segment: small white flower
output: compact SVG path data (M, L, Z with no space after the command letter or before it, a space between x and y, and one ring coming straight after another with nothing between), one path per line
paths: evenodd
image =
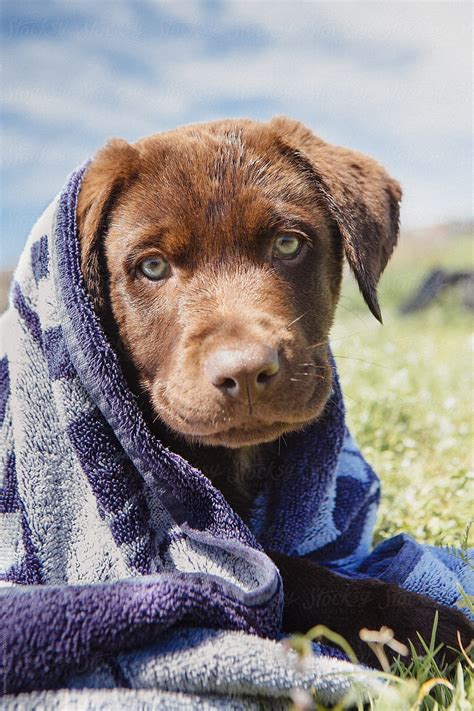
M312 699L310 694L306 691L298 688L291 689L290 696L294 705L295 711L305 711L313 708L313 704Z

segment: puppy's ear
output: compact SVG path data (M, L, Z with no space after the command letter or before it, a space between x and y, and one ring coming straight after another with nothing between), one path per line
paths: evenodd
M103 238L107 229L108 217L119 195L132 182L138 171L139 157L136 149L122 139L112 139L97 153L87 170L80 189L76 211L76 217L81 253L81 267L88 291L98 312L103 314L106 288L106 269Z
M343 241L345 254L369 309L378 320L382 321L377 295L377 284L397 242L399 231L399 203L401 199L401 187L377 162L357 152L325 143L300 123L281 117L273 120L269 125L274 129L281 148L287 157L308 176L337 226Z

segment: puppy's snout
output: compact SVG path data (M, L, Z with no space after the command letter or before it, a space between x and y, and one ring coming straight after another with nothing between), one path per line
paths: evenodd
M209 381L215 386L233 398L242 399L254 398L262 394L268 387L278 373L280 368L279 359L277 350L258 344L248 344L244 346L215 350L205 362L204 371Z

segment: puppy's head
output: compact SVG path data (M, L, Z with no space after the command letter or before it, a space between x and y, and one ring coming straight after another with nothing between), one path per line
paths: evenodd
M344 252L371 311L380 319L375 287L397 240L400 188L377 163L357 153L325 144L300 124L281 117L265 124L251 121L225 121L186 127L147 138L133 145L115 139L99 152L87 172L79 196L77 213L84 277L99 314L110 304L120 337L157 418L190 441L235 447L268 441L308 423L320 414L332 390L327 341L339 293Z

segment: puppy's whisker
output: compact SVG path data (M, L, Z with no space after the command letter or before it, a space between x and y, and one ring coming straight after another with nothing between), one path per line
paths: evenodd
M335 358L340 358L356 360L365 363L379 367L387 370L387 366L360 358L356 357L339 355L337 354L333 354Z
M291 326L293 325L301 319L306 315L307 315L308 311L306 311L292 321L286 326L287 330L290 330Z
M328 340L326 338L326 340L313 344L307 347L306 349L310 349L318 347L324 345L328 344Z
M362 402L356 398L355 398L352 396L345 390L344 392L344 396L347 397L359 405L362 405Z
M340 302L339 301L338 307L342 308L348 312L356 318L364 325L364 321L361 315L361 314L350 308ZM352 299L351 302L353 301Z
M317 369L326 370L326 366L322 366L311 363L299 363L298 366L305 367L311 367L315 369Z

